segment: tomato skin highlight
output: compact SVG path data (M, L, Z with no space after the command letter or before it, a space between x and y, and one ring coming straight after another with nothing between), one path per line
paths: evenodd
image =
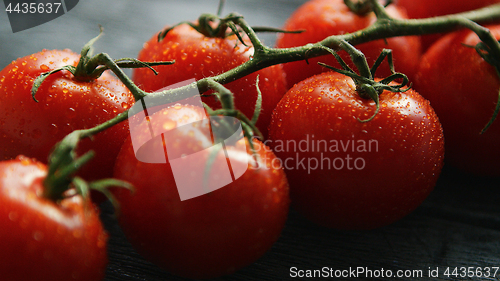
M423 202L433 188L441 171L444 151L441 126L428 101L412 90L402 93L383 92L380 96L380 111L372 121L361 123L358 118L365 120L372 116L375 110L374 101L359 98L352 79L337 73L327 72L306 79L290 89L276 108L270 127L270 145L278 157L283 161L290 186L292 205L300 212L317 224L338 229L370 229L380 227L397 221L412 211ZM314 161L308 159L316 159L317 167L312 169ZM303 158L303 164L297 164Z
M275 47L284 48L295 47L318 42L329 36L350 33L363 29L374 23L377 17L372 13L366 16L359 16L349 10L342 0L312 0L306 2L293 13L284 25L283 30L307 30L299 34L279 34ZM406 74L412 82L413 80L421 53L420 39L415 36L403 37L387 38L388 45L382 39L354 46L364 53L369 64L372 65L378 57L383 49L392 49L393 53L395 70ZM286 63L283 66L286 76L289 89L295 84L311 76L330 70L317 64L319 61L337 68L341 68L334 56L328 55L301 61ZM407 18L403 10L391 5L386 9L389 14L396 18ZM386 77L391 74L388 63L384 61L376 73L376 77ZM344 51L340 51L339 55L354 69L355 69L348 54Z
M153 67L158 71L158 76L148 69L134 69L133 74L133 81L142 89L148 92L156 91L173 84L191 79L199 79L220 74L236 67L251 59L254 49L248 39L244 36L246 44L251 47L244 46L234 35L224 39L206 37L188 25L184 24L173 28L161 42L157 42L157 35L153 36L149 41L145 43L143 49L139 52L138 59L144 61L167 61L176 60L173 65ZM256 126L266 138L272 111L287 89L284 73L281 65L275 65L255 72L237 80L224 85L234 94L236 108L240 110L250 119L253 115L258 94L256 88L256 78L259 77L259 87L262 93L262 111ZM202 97L203 101L213 108L221 108L220 104L214 96Z
M13 160L4 161L0 162L0 274L2 280L17 281L45 280L56 281L79 280L91 281L103 280L107 263L107 257L106 246L108 237L99 219L98 211L89 199L84 199L80 196L74 196L63 200L57 204L40 196L43 190L42 182L47 173L47 168L43 163L21 156Z
M106 71L99 79L89 82L78 81L69 71L61 71L48 76L39 89L35 96L39 103L34 101L31 95L31 89L34 79L43 73L53 70L66 65L76 65L80 56L69 50L46 50L16 60L4 68L0 73L0 160L12 159L21 154L46 162L50 152L54 145L74 130L90 128L107 121L131 106L134 100L128 89L118 80ZM88 180L92 180L111 177L115 159L123 141L128 133L127 123L123 122L95 136L92 141L88 139L83 140L78 148L78 153L83 153L91 149L96 152L96 157L87 165L83 168L79 175Z
M430 100L442 122L446 141L446 158L448 163L470 173L486 176L500 176L500 148L498 144L500 140L500 126L498 118L484 134L479 134L492 117L500 88L500 80L493 66L480 57L475 50L462 44L474 46L480 41L474 33L465 30L446 35L434 44L423 56L415 85L416 89L425 97ZM495 38L500 39L500 25L488 26Z
M181 202L170 163L160 164L153 164L141 162L136 158L130 138L125 141L115 167L115 177L132 183L136 190L133 194L120 189L114 192L122 207L119 222L128 239L140 254L171 273L188 278L212 278L232 273L239 269L252 263L264 254L278 238L286 220L289 204L288 184L283 170L273 168L269 165L276 157L257 140L254 141L261 159L270 159L265 165L255 169L250 163L245 173L228 185L207 194ZM151 128L161 127L165 124L180 126L200 119L206 114L203 109L191 106L185 106L176 109L174 106L155 113L151 118ZM169 139L183 151L197 151L200 144L210 137L195 129L193 134L177 131L175 137ZM229 158L236 161L252 159L251 152L231 154L232 148L228 146ZM209 154L202 152L199 159L190 170L195 171L198 164L204 167ZM216 176L220 173L219 167L211 169L210 174ZM147 129L143 137L148 138Z

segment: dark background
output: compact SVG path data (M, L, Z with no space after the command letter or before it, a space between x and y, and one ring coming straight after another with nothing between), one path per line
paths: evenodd
M290 280L290 266L302 269L320 269L325 266L340 270L359 267L367 267L372 270L422 270L425 276L417 280L500 280L500 270L495 278L465 278L447 277L442 274L447 267L500 267L500 180L480 178L461 173L450 167L446 167L433 193L415 212L395 224L374 231L354 232L338 231L317 227L292 211L281 238L266 255L250 266L221 280ZM218 1L183 1L81 0L77 6L66 14L48 23L13 34L2 1L0 7L0 68L18 58L45 49L61 49L68 48L78 52L87 41L98 34L98 24L103 25L105 34L95 45L96 51L108 53L114 58L135 57L145 41L167 24L196 19L202 12L216 13ZM109 246L109 265L106 280L185 280L166 273L143 259L133 251L121 232L112 214L112 208L104 203L102 217L111 236ZM225 12L237 11L243 14L251 25L281 27L286 19L303 1L296 0L262 1L227 0ZM439 268L439 278L430 278L426 275L429 269ZM262 37L267 45L274 44L274 36L268 35Z

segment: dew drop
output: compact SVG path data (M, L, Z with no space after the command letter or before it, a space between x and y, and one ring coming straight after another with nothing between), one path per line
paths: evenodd
M75 117L76 117L76 110L73 108L68 108L68 112L69 111L67 116L69 116L67 117L71 119Z
M73 237L78 239L82 237L82 233L83 234L81 230L76 230L72 232L73 236Z
M33 235L33 238L37 241L41 241L44 237L43 233L39 231L35 231Z
M168 120L163 124L162 128L163 126L163 129L167 130L171 130L171 129L175 128L176 124L176 122L169 120Z
M56 124L52 124L51 123L50 128L49 130L52 135L53 135L57 134L58 130L58 128Z
M174 106L174 109L178 110L182 108L182 105L180 103L176 103Z
M121 107L124 109L128 109L129 105L125 102L122 102Z
M43 71L48 71L49 69L49 67L47 65L43 64L41 66L40 64L40 69Z
M19 216L17 212L13 211L11 211L8 216L11 221L15 221L17 220Z

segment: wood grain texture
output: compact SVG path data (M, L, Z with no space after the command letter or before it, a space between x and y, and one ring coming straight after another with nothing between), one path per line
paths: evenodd
M395 273L399 270L423 270L423 278L390 278L390 280L500 280L499 276L495 278L467 278L463 279L443 276L444 270L448 267L500 267L500 179L486 179L462 174L452 168L446 167L434 191L421 207L404 219L389 226L370 231L339 231L316 226L292 210L282 236L269 252L254 264L232 275L216 280L295 280L300 278L290 278L290 268L295 267L306 270L327 267L341 270L359 267L367 267L372 270L391 270ZM111 259L106 280L188 280L170 275L146 261L133 251L117 225L109 206L104 205L103 219L111 235L109 250ZM428 269L440 268L439 278L428 278ZM358 278L362 280L373 280L369 278Z

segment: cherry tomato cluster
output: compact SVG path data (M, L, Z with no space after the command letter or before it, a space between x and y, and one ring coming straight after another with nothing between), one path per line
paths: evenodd
M136 89L151 93L185 80L212 77L230 71L251 60L257 52L248 35L229 22L220 20L220 25L197 21L167 27L145 43L134 64L132 80L137 89L123 83L107 70L94 75L98 68L81 71L94 62L84 51L79 55L69 50L45 50L17 59L0 71L0 271L0 275L7 280L103 280L107 261L107 235L99 219L99 210L89 197L87 188L99 186L91 183L106 178L123 180L134 186L134 192L124 189L99 189L119 204L118 221L128 239L141 255L173 274L189 278L212 278L230 274L254 262L272 247L283 229L290 205L312 221L326 227L341 229L372 229L390 224L406 216L420 205L434 188L445 160L463 171L480 175L500 177L500 126L497 121L480 134L494 114L500 86L498 71L491 62L496 61L472 31L463 30L433 38L416 36L381 39L357 46L371 66L386 49L391 49L390 58L379 65L368 78L351 71L357 68L348 51L267 67L225 84L231 99L215 88L201 94L205 106L180 102L168 105L148 104ZM374 13L356 14L341 0L309 0L290 16L282 30L305 30L300 33L283 33L278 36L276 48L298 47L317 42L329 36L350 33L366 28L378 20ZM68 153L75 159L92 151L97 156L86 164L53 156L55 145L73 131L90 129L127 112L138 105L150 113L135 115L139 129L131 136L132 121L124 121L80 142ZM489 5L500 1L454 1L453 5L400 0L385 9L388 14L396 19L423 18L465 11ZM227 171L216 164L205 174L196 173L208 163L224 162L232 168L228 185L183 201L174 168L189 155L196 155L196 163L183 164L185 181L192 185L199 176L218 181ZM215 146L212 122L207 122L207 116L229 115L241 118L245 138L225 143L222 150L206 149ZM500 25L489 25L492 34L500 40ZM167 146L183 152L174 163L172 151L165 151ZM171 65L154 65L147 62L176 61ZM53 169L54 164L67 164L68 168ZM137 156L146 150L149 158L145 160ZM44 78L32 93L40 76ZM25 264L34 264L30 269L22 268ZM407 79L414 84L408 88Z

